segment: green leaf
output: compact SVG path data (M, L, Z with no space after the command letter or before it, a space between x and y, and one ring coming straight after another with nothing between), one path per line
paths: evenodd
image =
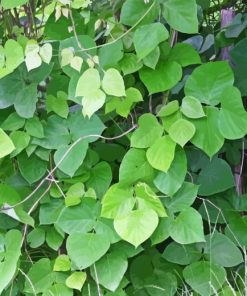
M199 260L202 255L196 248L195 245L181 245L175 242L171 242L166 248L162 255L163 258L170 262L181 265L187 265L191 264L191 263Z
M5 9L10 9L14 8L18 6L20 6L27 3L29 1L27 0L2 0L1 3L2 7Z
M63 118L67 118L69 111L69 109L67 101L67 94L61 91L60 91L56 94L58 95L57 98L52 95L48 95L46 99L46 105L47 113L51 112L52 111L54 112Z
M121 97L126 95L125 90L124 82L122 77L118 70L117 70L113 68L109 68L105 73L102 82L102 87L106 94L114 96Z
M91 69L86 70L79 79L77 84L76 91L76 96L90 96L92 92L92 90L101 88L100 87L100 76L98 71L99 70L90 68Z
M13 112L5 119L1 125L1 127L3 130L10 131L14 131L19 129L23 127L25 123L25 119L21 117L15 112Z
M63 255L59 255L55 260L54 266L53 269L55 271L69 271L71 268L71 263L69 258L68 255L62 254Z
M57 219L56 224L57 226L65 232L69 234L72 234L78 232L85 233L92 230L96 222L95 223L95 218L92 207L88 207L86 204L82 203L82 204L72 207L65 207L60 213L60 214Z
M224 268L214 264L210 262L202 261L200 262L196 262L186 267L183 271L183 275L185 280L191 287L194 291L198 292L201 296L206 296L215 294L215 291L219 290L225 282L226 274Z
M106 162L102 161L104 162L100 162L93 167L90 171L90 177L88 181L86 182L87 188L92 188L96 191L97 197L101 199L104 194L108 188L112 180L112 171L110 165Z
M125 25L131 26L135 25L146 13L146 15L144 18L141 22L141 24L145 24L150 23L157 18L157 17L159 13L159 8L158 4L154 4L152 3L156 1L151 0L146 4L144 1L140 0L128 0L124 2L124 3L121 10L120 21L121 23ZM153 6L154 7L150 8L152 4ZM146 12L149 10L149 13Z
M120 166L119 173L119 181L125 183L129 184L133 184L137 182L138 181L149 182L153 179L154 171L152 167L149 164L146 158L146 153L144 150L136 149L130 149L125 155Z
M142 61L138 60L137 56L135 54L131 53L126 53L123 58L119 63L122 71L124 74L125 75L130 74L136 72L143 67Z
M235 139L239 139L243 137L247 134L247 113L244 109L240 91L234 87L229 87L222 93L221 104L221 108L219 114L219 122L218 120L219 129L224 138L233 140Z
M70 289L63 284L59 283L60 284L55 284L43 293L42 296L49 296L53 295L60 296L73 296L73 291L74 290Z
M224 90L229 86L233 85L234 78L233 73L228 63L224 61L219 61L215 62L210 62L202 65L196 68L192 73L186 82L184 91L187 96L192 96L196 98L203 103L214 106L220 103Z
M159 224L155 231L154 232L151 237L152 245L158 244L164 241L170 236L169 231L169 230L171 226L171 219L167 217L165 217L160 219Z
M182 101L181 110L181 111L186 117L195 119L200 118L205 116L205 114L202 106L199 100L198 101L195 97L189 96L185 96Z
M199 55L196 50L192 47L192 45L184 43L177 43L171 50L168 57L168 60L177 62L178 63L183 67L196 64L201 64L201 60Z
M46 242L48 246L52 249L56 251L60 248L64 240L64 234L59 233L58 232L54 227L50 227L52 228L48 228L48 230L46 232Z
M201 215L193 208L189 207L188 208L180 213L176 218L172 224L170 230L170 235L174 241L175 241L180 244L190 244L205 241L204 237L203 228L203 223Z
M4 240L4 243L5 247L2 254L2 249L0 252L1 259L0 266L0 271L1 275L0 280L0 294L2 294L3 290L8 286L15 274L17 268L17 264L20 256L21 255L22 235L20 231L13 229L6 233Z
M156 47L153 51L148 54L143 60L144 65L150 68L155 69L160 57L160 51L159 47Z
M0 78L2 75L2 77L9 73L10 73L21 64L24 60L24 55L22 46L19 43L12 39L10 39L5 43L4 50L4 51L6 63L5 67L7 68L0 69Z
M44 229L40 228L36 228L29 232L27 236L27 241L29 244L31 248L37 248L42 245L45 241L45 233Z
M159 23L153 23L151 24L145 25L140 27L136 30L134 34L133 41L137 55L139 59L143 59L145 57L150 53L157 47L159 43L168 39L169 35L168 31L167 30L163 24ZM145 46L142 45L145 44Z
M54 275L52 271L51 264L50 260L47 258L43 258L38 261L34 263L27 274L27 278L25 282L24 292L30 294L28 293L33 294L35 291L35 294L41 293L46 291L49 287L50 288L54 280Z
M39 117L35 117L31 118L26 121L25 128L28 134L31 136L38 138L43 138L44 136L44 130L43 126L41 122L38 118Z
M179 149L180 150L176 151L175 157L167 173L163 172L158 173L154 180L154 183L158 190L165 194L169 196L173 196L179 189L182 185L184 181L187 171L187 161L186 156L184 151Z
M184 210L193 204L197 196L198 192L199 186L195 185L192 183L184 182L180 189L178 190L172 198L168 198L164 199L164 203L165 205L170 211L175 212L183 211Z
M38 100L37 95L37 86L34 82L33 84L27 86L21 89L17 94L16 100L14 104L16 112L22 117L27 118L32 118L36 109L36 104Z
M206 243L204 247L203 245L204 255L205 253L209 257L210 261L221 266L226 267L231 267L236 266L242 263L243 261L243 256L239 248L226 236L216 231L211 235L207 235L206 238Z
M159 217L166 217L167 215L163 205L159 198L147 184L143 183L138 183L135 187L135 196L137 201L136 201L138 205L138 209L152 209L157 213Z
M74 233L69 236L67 240L66 247L69 255L74 265L79 269L84 269L90 266L100 259L107 251L110 247L110 243L108 239L103 235L92 233L88 233L84 234Z
M60 148L55 152L54 157L55 164L57 165L60 170L71 177L73 177L73 176L77 170L82 164L86 155L88 147L88 145L87 141L81 140L80 142L75 145L71 144L70 146L64 146Z
M39 53L39 54L42 59L45 63L49 64L52 58L52 45L48 43L45 43L41 48L40 46Z
M28 156L23 151L23 153L19 155L17 159L18 161L20 171L23 177L31 184L37 181L42 178L45 174L47 170L47 163L36 156L32 154L28 159Z
M193 137L196 131L195 126L190 122L184 119L179 119L174 123L173 123L171 127L169 129L169 135L173 141L177 143L182 147Z
M15 147L15 150L11 153L11 157L13 157L17 155L23 150L27 147L30 141L30 137L26 132L20 131L13 131L15 132L11 133L10 137Z
M114 223L114 227L116 231L122 239L128 242L137 247L142 243L148 239L152 234L158 225L158 216L154 210L150 209L145 209L141 210L134 210L127 214L121 215L115 218Z
M105 47L101 47L99 50L99 62L102 68L103 67L105 69L116 65L123 57L123 44L122 40L118 40L118 41Z
M123 214L130 212L133 208L135 203L135 201L133 197L133 192L132 188L121 186L120 182L111 186L103 197L102 204L101 216L106 218L113 219L118 216L118 215Z
M146 155L149 163L150 163L152 167L158 170L165 172L167 172L170 167L175 155L175 153L176 143L168 136L164 136L162 137L157 139L153 144L147 151Z
M131 137L131 146L137 148L146 148L150 147L157 138L160 138L163 132L163 129L159 123L155 116L149 113L146 113L141 116L138 121L138 127L133 133Z
M162 1L163 3L163 13L164 17L170 26L174 29L180 32L189 34L198 33L197 5L195 0L189 0L185 2L182 0L165 0L167 1Z
M121 254L117 252L111 252L105 255L105 256L95 263L95 267L91 267L91 273L92 277L96 280L97 279L102 286L109 290L113 292L118 288L123 277L126 271L128 266L128 262L126 258Z
M0 128L0 158L2 158L8 155L13 151L15 150L15 147L12 141L8 135Z
M72 289L75 289L81 291L82 288L86 280L87 276L88 275L84 272L73 272L66 280L66 286Z
M151 69L147 67L144 67L139 71L141 80L147 88L149 92L149 94L160 93L158 92L163 92L172 88L179 82L182 77L182 69L180 65L176 62L170 61L160 61L157 65L155 70Z
M224 138L220 132L218 127L219 115L219 110L213 107L206 107L204 111L205 111L206 117L201 118L196 120L189 120L195 125L196 129L196 132L194 136L191 140L192 143L197 147L203 150L210 158L220 150L224 143Z
M212 195L226 190L235 186L235 184L232 172L230 167L225 160L218 158L214 158L212 161L203 167L199 174L196 182L200 185L199 192L200 195L205 196Z
M89 118L98 110L104 105L106 97L105 93L99 89L92 89L90 95L84 96L82 100L82 105L83 109L82 110L83 116L88 116Z
M174 100L163 106L162 106L157 115L159 117L164 117L169 116L173 114L177 111L179 110L179 105L177 100Z

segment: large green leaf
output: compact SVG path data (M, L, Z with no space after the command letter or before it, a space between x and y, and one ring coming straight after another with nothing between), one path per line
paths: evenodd
M102 217L114 219L116 217L121 214L124 214L130 212L133 208L135 203L135 199L133 197L133 192L132 188L121 186L120 182L116 184L112 185L108 190L104 196L102 202L102 206L101 215Z
M242 263L243 261L243 256L239 248L226 236L216 231L215 232L206 236L206 243L204 247L203 246L204 252L208 256L210 261L221 266L226 267L231 267L236 266Z
M183 271L183 275L185 280L191 287L194 290L203 296L215 295L215 291L219 290L225 282L226 274L224 268L214 264L210 262L202 261L200 262L196 262L186 267Z
M192 47L192 45L184 43L177 43L171 50L169 54L168 59L172 61L176 61L178 63L183 67L184 67L195 64L201 64L201 60L199 55L197 51Z
M168 171L174 158L175 154L176 143L168 136L164 136L162 137L157 139L153 144L147 151L147 157L148 161L151 165L154 168L161 171L166 172Z
M154 210L150 209L144 209L142 210L134 210L126 214L116 217L114 221L114 227L116 231L122 239L132 244L137 247L142 243L148 239L152 234L158 225L158 216Z
M187 171L187 162L185 153L183 150L179 149L180 150L176 151L175 157L167 173L163 172L158 173L154 180L154 183L157 188L163 193L168 195L169 196L173 196L179 189L182 185L184 181Z
M25 283L24 291L29 294L33 294L33 293L37 294L46 291L46 289L50 288L54 280L54 273L52 272L51 263L49 259L47 258L43 258L33 264L32 266L27 274L27 277Z
M175 241L180 244L190 244L198 242L202 242L205 241L204 237L203 228L203 224L201 215L193 208L189 207L188 208L182 211L176 218L172 224L170 230L170 235L174 241Z
M139 71L141 80L147 88L150 94L161 92L168 90L172 88L179 82L182 77L182 69L180 65L176 62L172 61L160 61L154 70L147 67L144 67Z
M3 254L4 255L2 258L2 249L0 252L1 259L0 266L0 271L1 275L0 280L0 293L1 295L3 291L8 285L14 276L16 271L17 267L18 260L21 254L22 236L21 232L13 229L6 233L4 241L5 246L5 250Z
M198 31L197 7L196 1L194 0L189 0L185 2L182 0L162 0L164 6L163 9L163 14L166 20L171 27L176 30L181 32L190 34L197 33Z
M234 78L233 73L228 63L221 61L216 62L210 62L202 65L196 68L192 73L186 82L185 87L185 94L189 96L193 96L199 100L203 103L214 106L220 103L222 97L222 93L223 93L226 87L233 85Z
M91 267L91 274L95 280L97 279L102 286L113 292L117 289L126 271L128 266L128 262L126 258L121 254L117 252L111 252L105 255L105 256L95 263L95 267Z
M164 203L167 208L173 212L177 212L185 210L187 207L192 205L196 198L198 193L199 186L195 185L192 183L184 182L180 189L178 190L172 198L168 198L164 199Z
M166 248L162 255L162 257L170 262L177 264L183 265L187 265L191 263L199 260L202 255L200 251L196 249L196 245L181 245L175 242L171 242Z
M146 113L141 116L138 121L138 129L135 130L131 137L131 146L137 148L147 148L151 146L162 134L163 133L163 129L162 127L155 116L149 113Z
M217 109L213 107L206 107L204 111L205 111L206 117L201 118L196 120L191 120L195 126L196 128L196 132L194 136L191 140L192 143L197 147L203 150L210 158L220 150L224 143L224 138L220 132L218 127L219 113L218 109Z
M153 169L148 162L146 158L146 153L144 150L131 148L124 157L120 166L119 173L119 181L122 182L129 184L133 184L139 181L149 182L153 179L154 175L154 171Z
M140 0L126 0L121 10L120 21L122 23L126 25L131 26L135 25L139 20L141 18L146 14L145 18L141 22L142 24L146 24L151 22L156 19L159 13L159 8L158 4L152 4L156 1L152 0L150 1L146 4L144 1ZM153 6L148 14L147 12L150 8L151 5L153 5Z
M19 155L17 159L18 161L20 171L23 177L31 184L37 181L44 176L47 170L47 162L44 161L39 158L35 155L31 155L28 159L28 157L25 152L24 152Z
M247 113L244 109L240 91L236 88L230 87L223 92L221 100L221 108L219 114L219 127L220 131L224 138L233 140L238 139L244 137L247 133Z
M105 93L99 89L96 89L92 88L91 91L90 95L84 96L82 100L82 112L85 117L88 116L89 118L98 110L104 105L106 97Z
M64 146L60 148L55 152L54 157L55 164L57 165L60 170L71 177L75 174L76 170L81 166L86 155L88 147L88 142L84 140L82 140L74 146L70 146L74 144L72 144L69 146Z
M184 119L178 119L177 121L173 123L169 129L169 135L173 141L177 143L182 147L194 136L196 130L194 125L190 122Z
M73 207L67 207L63 209L57 219L56 224L59 228L60 228L65 232L69 234L80 232L78 233L85 233L92 230L96 222L94 214L91 208L84 204L81 204Z
M158 45L160 43L168 38L169 34L165 26L160 23L152 23L154 24L150 24L142 26L137 29L134 34L133 40L137 55L139 59L143 59L145 57L155 49ZM142 45L145 44L145 46Z
M230 167L225 160L218 158L214 158L210 163L202 168L197 179L197 184L200 185L199 192L200 195L206 196L215 194L226 190L233 187L235 184L232 172Z
M2 158L8 155L14 150L15 150L15 147L10 137L0 128L0 158Z
M1 6L2 5L4 9L11 9L16 7L19 6L26 4L29 1L27 0L2 0Z
M90 266L100 259L107 251L110 247L110 243L108 239L104 235L92 233L81 234L79 233L74 233L69 236L67 240L66 246L68 254L72 261L75 266L79 269L84 269Z

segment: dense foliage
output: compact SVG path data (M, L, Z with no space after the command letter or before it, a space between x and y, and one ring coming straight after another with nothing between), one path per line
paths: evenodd
M0 11L0 142L0 295L158 296L163 295L244 295L247 280L246 259L247 235L247 197L244 184L246 179L244 166L247 128L247 113L244 106L247 93L247 17L244 10L246 1L170 0L118 0L114 1L66 0L2 0ZM231 15L223 22L223 14Z

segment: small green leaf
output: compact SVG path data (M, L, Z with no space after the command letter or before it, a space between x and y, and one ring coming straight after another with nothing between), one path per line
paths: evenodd
M15 150L11 153L11 157L13 157L17 155L23 150L27 147L30 141L30 137L26 132L20 131L15 131L10 134L10 137L15 147Z
M82 288L86 280L87 276L88 275L84 272L73 272L66 280L66 286L72 289L75 289L81 291Z
M11 9L16 7L19 6L26 4L29 1L27 0L3 0L1 1L1 5L2 5L4 9Z
M124 96L126 95L125 90L124 82L122 77L118 70L111 68L112 69L108 69L105 73L102 82L102 87L105 92L109 95L120 97Z
M76 96L90 96L91 94L94 89L99 89L100 87L100 76L98 70L89 68L91 69L86 70L79 79L77 84L76 91Z
M205 114L202 106L199 100L191 96L185 96L182 101L181 110L181 111L186 117L195 119L200 118L205 116Z
M69 271L71 268L71 263L69 258L68 255L62 254L63 255L59 255L55 260L54 266L53 269L55 271Z
M247 113L244 108L240 91L234 87L227 87L223 93L221 99L221 108L219 114L219 119L218 123L220 131L224 138L233 140L243 138L247 133Z
M138 60L137 56L135 54L131 53L126 53L123 58L119 63L122 71L124 74L125 75L130 74L136 72L143 67L142 61Z
M158 92L163 92L172 88L179 82L182 77L182 69L180 65L176 62L170 61L160 61L154 70L147 67L144 67L139 71L141 80L147 88L149 92L149 94L160 93Z
M198 31L197 6L196 1L194 0L189 0L185 2L183 1L185 0L169 0L165 1L162 1L163 5L164 5L163 9L163 13L164 17L170 26L174 29L183 33L191 34L199 32Z
M1 125L1 127L3 130L10 131L14 131L19 129L23 127L25 123L25 119L21 117L15 112L13 112L5 119Z
M116 217L114 221L114 227L117 232L123 240L127 241L136 247L138 247L142 243L148 239L152 234L158 225L158 216L154 210L150 209L146 209L142 210L135 210L127 214Z
M40 228L36 228L29 232L27 236L27 241L29 244L31 248L36 248L41 246L45 241L45 233L44 229Z
M40 46L39 52L40 56L45 63L49 64L51 60L52 56L52 48L51 44L47 43L45 44L41 47Z
M63 118L67 118L69 111L69 109L67 101L67 95L63 92L58 92L58 96L56 97L52 95L48 95L46 99L46 105L47 113L51 112L52 111L54 112Z
M184 67L195 64L201 64L201 60L199 55L197 51L192 47L192 45L184 43L177 43L171 50L168 57L168 60L174 61L178 63L183 67Z
M134 131L134 132L131 137L131 146L137 148L147 148L151 146L156 139L161 137L163 130L161 126L155 116L151 114L147 113L141 116L138 121L138 129Z
M25 126L27 133L31 136L38 138L44 138L44 129L42 124L38 117L34 117L27 120Z
M172 140L177 143L182 147L194 136L196 130L194 125L190 122L184 119L179 119L174 123L173 123L171 127L169 129L169 134Z
M179 110L179 105L177 100L174 100L163 106L162 106L157 115L159 117L164 117L169 116L173 114L177 111Z
M82 99L82 108L83 106L82 112L85 117L88 116L89 118L98 110L104 105L106 97L105 93L99 89L92 89L90 95L84 96Z
M60 148L55 152L54 157L55 164L57 165L60 170L71 177L75 174L76 170L81 166L86 155L88 147L88 145L87 141L81 140L80 142L75 145L71 144L70 146L64 146Z
M170 235L174 241L175 241L180 244L190 244L205 241L204 237L203 228L203 224L201 215L193 208L189 207L188 208L180 213L176 218L172 224L170 230Z
M0 158L2 158L8 155L14 150L15 150L15 147L12 141L8 135L0 128Z
M157 139L153 144L147 151L147 158L152 167L153 167L158 170L165 172L167 172L174 158L175 154L176 143L168 136L164 136L162 137Z
M72 261L75 266L79 269L84 269L92 265L104 255L110 247L110 243L108 239L103 235L92 233L81 234L79 233L74 233L69 236L67 240L66 246L68 254Z
M145 57L150 53L157 47L159 43L168 39L169 34L167 30L163 24L159 23L153 23L151 24L145 25L140 27L136 30L134 34L133 41L136 51L137 55L139 59L143 59ZM145 44L145 46L142 45Z

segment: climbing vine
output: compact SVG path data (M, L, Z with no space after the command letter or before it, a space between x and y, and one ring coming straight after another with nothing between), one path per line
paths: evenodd
M247 24L246 1L172 0L118 0L114 1L68 0L2 0L0 6L0 254L0 295L123 296L198 295L245 295L247 283L246 257L247 237L247 206L245 160L247 125L246 99L247 93Z

